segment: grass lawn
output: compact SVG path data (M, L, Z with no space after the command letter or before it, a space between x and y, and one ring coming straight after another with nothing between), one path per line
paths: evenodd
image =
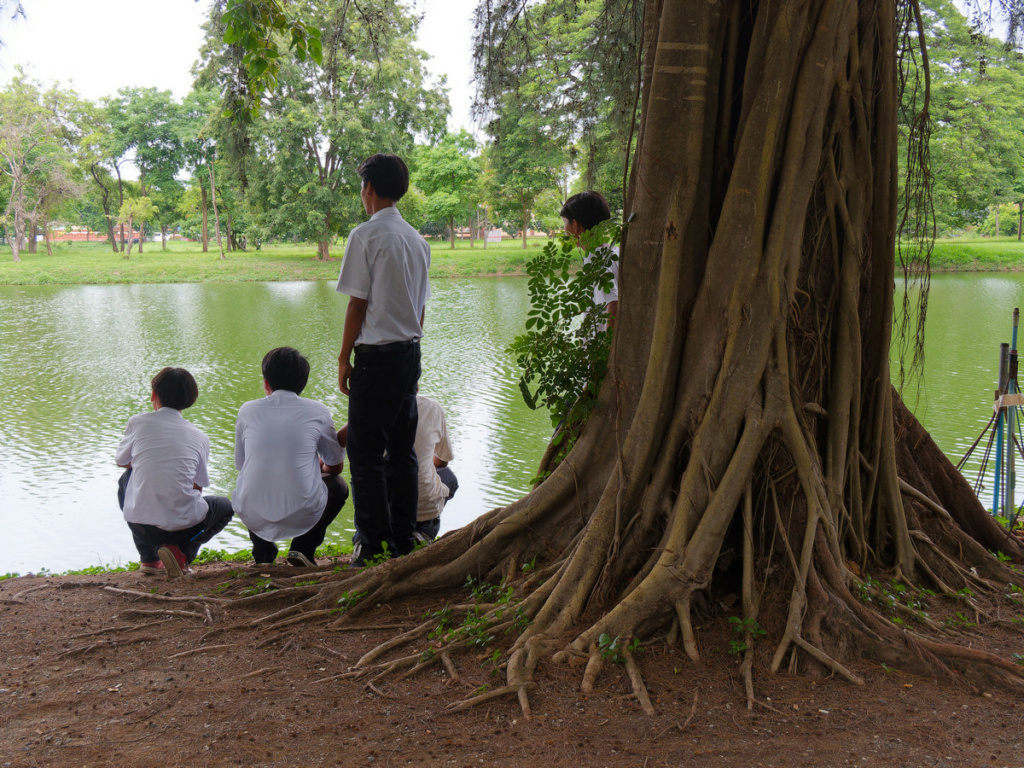
M147 243L141 255L134 249L129 260L100 243L75 243L55 245L52 256L48 256L41 242L37 254L21 253L21 263L12 262L9 248L0 246L0 285L150 283L333 280L337 278L344 247L340 243L333 248L331 262L317 262L315 244L266 245L259 251L229 253L222 261L213 243L209 253L202 253L199 243L174 242L163 252L159 243ZM466 243L459 243L453 251L447 242L433 243L431 277L524 275L526 260L540 251L547 239L538 238L529 240L525 251L520 240L510 240L483 248L480 242L473 249Z
M1024 269L1024 243L1018 241L1014 238L981 238L937 240L934 245L931 262L933 269L953 271L999 271Z

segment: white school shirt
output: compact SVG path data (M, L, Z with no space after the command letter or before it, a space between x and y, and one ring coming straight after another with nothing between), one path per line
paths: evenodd
M417 521L433 520L441 515L449 490L441 481L433 462L435 454L440 460L447 462L453 460L453 453L449 442L444 412L438 401L417 394L418 423L414 446L418 462L418 498Z
M397 208L391 206L378 211L366 222L353 229L348 238L336 288L338 292L368 301L367 313L355 344L378 345L419 339L423 334L420 319L430 292L428 276L430 264L430 246L417 231L402 218Z
M334 465L342 463L344 456L330 412L322 403L301 397L288 390L277 390L264 398L244 403L239 410L236 422L235 467L239 470L232 502L235 513L249 529L267 541L280 541L306 533L318 522L326 506L328 491L322 480L318 457L322 457L325 464Z
M596 308L604 311L609 303L618 301L619 297L618 293L619 251L618 247L609 245L600 247L607 248L614 254L615 258L609 265L609 270L612 274L612 285L610 291L602 291L599 285L594 288L593 299ZM598 325L597 331L606 331L608 326L607 319ZM589 263L593 257L593 254L588 252L584 257L584 264Z
M187 529L204 521L208 510L207 503L193 485L209 486L207 463L210 449L209 439L195 426L183 418L181 412L168 407L130 417L114 458L118 465L132 464L132 474L126 488L123 511L126 522L152 525L168 531Z

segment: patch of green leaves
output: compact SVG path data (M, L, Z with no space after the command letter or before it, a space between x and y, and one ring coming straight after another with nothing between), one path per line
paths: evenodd
M368 594L366 591L352 592L346 591L337 599L337 607L330 612L334 613L343 614L361 601ZM311 583L316 583L314 579Z
M946 618L944 623L948 628L961 629L970 629L975 627L978 625L969 619L961 612L957 612L955 615Z
M594 289L610 290L613 283L612 264L618 258L608 245L620 242L622 235L621 226L606 222L585 232L578 249L574 240L565 235L549 242L526 266L531 307L525 325L525 333L516 337L508 348L521 371L519 387L525 401L531 409L546 407L557 430L554 440L561 456L565 455L594 406L598 389L606 373L612 331L600 329L607 321L607 313L594 304ZM583 253L591 254L583 264Z
M276 590L277 588L269 577L264 579L257 579L253 585L246 587L241 590L241 595L245 597L253 596Z
M746 641L747 634L753 637L766 635L766 630L762 628L757 620L751 617L730 616L728 620L731 628L737 637L730 640L730 648L729 653L732 655L738 655L746 652L749 646Z

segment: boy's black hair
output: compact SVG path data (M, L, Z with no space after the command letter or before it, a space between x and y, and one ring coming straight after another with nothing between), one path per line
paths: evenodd
M262 374L272 391L283 390L291 391L296 394L301 394L307 383L310 370L309 360L297 350L290 347L280 347L271 350L264 357L262 361Z
M611 218L610 208L604 197L598 192L589 190L575 195L565 201L560 211L560 216L568 221L575 221L583 226L584 232Z
M365 159L356 171L363 181L372 184L378 196L395 201L399 200L408 192L409 182L409 172L405 163L398 155L379 153Z
M198 397L198 386L193 376L185 368L171 367L164 367L151 381L152 390L158 397L162 407L169 407L181 411L191 407L196 401Z

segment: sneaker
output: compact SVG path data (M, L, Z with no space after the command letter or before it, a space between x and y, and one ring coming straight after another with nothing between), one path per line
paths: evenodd
M427 545L433 540L424 533L416 529L413 534L414 543Z
M302 553L294 550L287 552L286 561L294 567L316 567L317 564L312 560Z
M164 571L163 563L159 560L155 560L157 561L145 562L140 563L139 572L146 575L161 575Z
M160 547L157 552L159 558L169 579L174 579L182 577L189 570L186 558L177 545L169 544Z

